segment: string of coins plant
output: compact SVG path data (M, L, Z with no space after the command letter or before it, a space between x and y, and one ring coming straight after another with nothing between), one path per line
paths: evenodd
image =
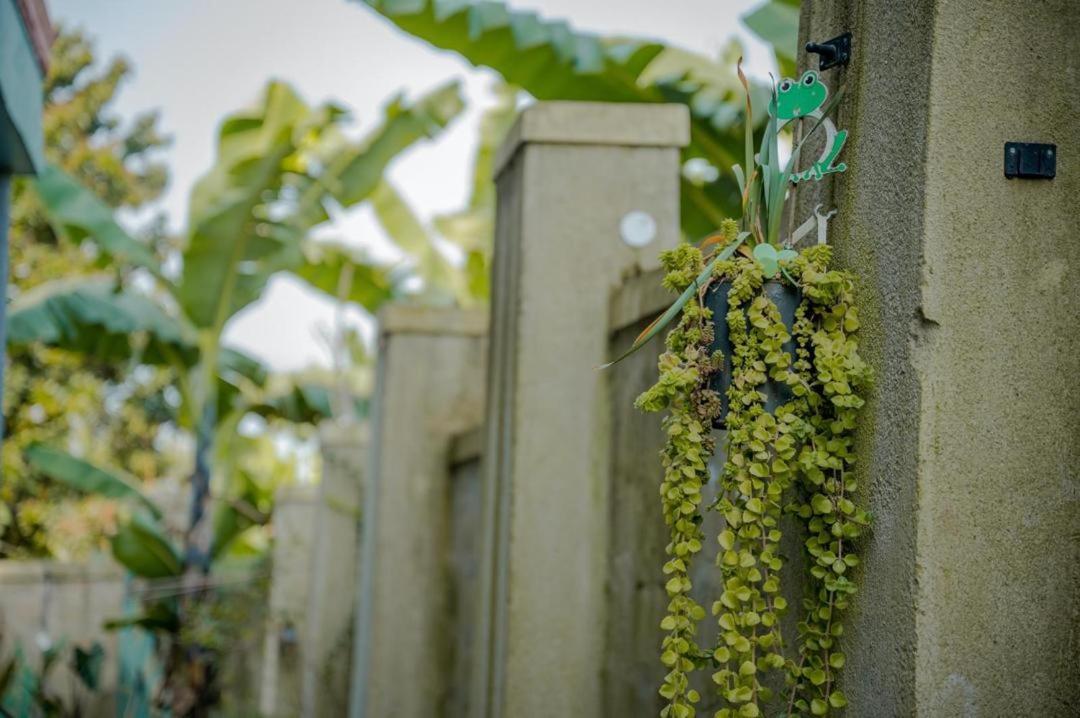
M668 558L662 572L669 577L665 585L669 600L667 612L660 625L667 634L663 640L661 661L669 669L659 693L669 702L660 714L664 718L688 718L696 714L693 705L701 699L696 690L689 689L688 676L705 657L695 640L697 625L705 616L705 611L689 594L692 587L689 575L689 562L702 548L702 488L709 480L708 461L716 448L710 435L712 423L720 408L716 395L708 389L708 378L718 368L709 350L713 337L710 310L704 307L700 298L683 306L679 323L666 336L667 351L659 359L660 376L656 384L637 398L636 406L647 411L670 410L662 423L668 440L661 454L665 474L660 487L664 519L670 531L670 540L665 549ZM704 270L702 251L690 245L683 244L660 255L667 273L663 281L666 288L681 293Z
M851 274L830 268L831 250L825 243L826 216L815 213L785 240L780 237L791 183L817 180L847 168L837 160L848 133L837 130L828 117L843 91L826 103L829 92L813 69L774 88L759 152L755 153L749 87L740 65L739 76L746 90L745 168L733 167L743 195L741 221L723 221L719 232L696 247L684 245L661 254L665 287L681 294L616 362L642 346L678 316L659 362L659 379L635 403L645 411L670 410L663 423L668 440L661 454L665 472L660 491L670 538L664 570L669 601L661 659L669 670L660 689L663 718L692 718L702 697L688 686L691 672L710 666L720 702L715 718L757 718L769 701L784 675L784 716L825 715L847 704L836 682L845 661L836 644L844 629L840 617L856 587L846 572L859 563L852 544L869 522L869 515L854 504L853 431L872 374L858 354L858 321ZM714 508L725 518L716 561L723 582L712 608L718 627L712 650L703 650L695 637L705 611L690 595L689 563L701 549L702 489L709 479L707 465L715 446L708 433L723 405L709 379L726 365L718 346L729 349L730 374L719 375L727 400L725 454ZM781 517L785 510L802 523L807 561L806 592L794 655L785 650L780 621L788 606L782 592ZM826 135L824 150L809 171L795 170L802 145L820 128ZM813 120L786 160L780 157L778 136L783 126ZM799 252L792 247L817 226L818 245ZM786 325L774 295L795 306L794 319ZM723 293L727 316L714 318L709 307Z
M763 288L766 279L758 262L745 257L716 261L696 300L682 306L679 324L669 333L656 384L638 397L637 406L646 411L670 410L663 422L668 441L661 455L666 472L660 490L670 537L664 569L670 601L660 627L665 631L661 660L669 670L659 691L666 701L662 717L691 718L701 697L689 685L690 672L710 665L722 704L716 718L759 717L774 693L766 684L766 674L783 669L787 685L784 716L824 715L847 704L836 683L845 658L834 643L844 629L840 617L856 587L846 573L859 562L851 546L870 519L851 499L857 487L849 472L853 463L852 436L871 372L858 354L858 320L850 274L830 269L831 249L825 244L802 251L789 265L788 274L802 290L794 326L790 334ZM706 466L714 448L708 429L719 408L718 396L708 388L708 379L722 364L722 356L708 353L712 338L711 314L700 299L712 281L731 281L726 320L732 345L732 372L724 463L715 509L723 515L726 525L718 537L722 592L711 608L719 623L715 646L708 653L694 640L705 610L690 597L689 562L701 549L701 490L709 479ZM788 606L781 594L780 519L782 508L800 519L805 527L809 569L796 657L785 657L779 620ZM707 263L700 248L684 245L661 254L667 288L680 292L693 283ZM769 414L761 386L769 380L786 382L795 398ZM738 225L729 222L722 228L723 245L735 242ZM793 337L796 345L795 360L781 348Z

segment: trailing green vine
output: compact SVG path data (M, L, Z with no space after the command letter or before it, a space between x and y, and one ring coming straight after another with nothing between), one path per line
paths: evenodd
M804 299L797 312L794 332L798 346L796 368L806 388L797 401L803 412L802 439L797 461L798 496L785 508L801 519L806 529L805 549L809 568L803 620L799 624L799 662L790 667L789 710L821 716L846 705L846 698L836 686L837 672L845 665L845 657L835 644L843 633L842 615L857 587L846 574L860 562L852 544L870 523L869 514L853 502L858 483L850 472L855 460L853 445L858 411L865 403L861 395L869 386L873 374L858 354L858 313L854 301L853 279L849 273L828 269L832 254L828 246L819 246L803 252L795 263Z
M679 316L660 361L658 382L639 397L636 406L647 411L670 410L663 423L668 438L662 456L665 473L660 492L670 538L664 570L669 601L660 661L669 669L660 689L663 718L691 718L701 697L688 685L691 672L708 666L717 689L715 718L758 718L783 685L781 716L824 716L847 705L837 680L846 660L837 643L843 633L842 617L856 588L848 572L859 564L854 543L869 523L869 515L855 504L853 436L872 372L858 355L858 319L851 274L830 268L831 251L825 242L829 214L815 213L783 239L785 209L792 183L814 181L847 169L837 158L848 136L828 119L843 90L826 103L829 92L816 71L808 70L797 80L785 79L774 88L759 150L755 153L749 85L738 67L745 90L745 169L733 167L742 193L742 219L723 221L719 232L696 247L684 245L661 254L665 286L680 296L613 364L637 350ZM721 582L711 608L718 624L712 650L702 650L696 633L705 611L691 596L689 562L701 549L702 489L709 479L707 464L715 448L709 430L720 423L727 429L714 509L724 517L716 560ZM783 595L782 517L785 511L800 524L808 568L795 648L786 647L780 624L789 602ZM801 147L821 127L826 135L823 153L807 171L796 169ZM786 159L780 156L780 130L810 120ZM792 247L817 228L817 245L799 252ZM714 317L711 308L727 307L725 317Z
M759 389L770 378L795 382L790 356L781 347L791 339L776 307L761 290L764 280L760 267L752 260L741 258L718 264L713 278L729 281L727 325L732 346L732 381L728 393L726 460L720 477L720 493L715 506L725 518L725 527L718 538L723 590L712 611L718 616L719 636L715 657L720 669L712 675L727 706L715 714L724 718L737 715L752 718L761 715L761 704L771 699L771 690L762 682L766 673L785 666L780 621L787 602L779 593L782 562L779 551L782 498L791 481L795 451L791 406L786 404L774 416L765 410L765 394Z
M844 628L840 618L856 588L847 571L859 564L852 545L870 519L853 501L853 432L871 372L859 356L856 335L859 326L850 274L829 269L831 251L819 245L801 253L785 267L801 296L790 331L767 292L760 263L744 256L718 261L694 300L683 305L678 325L669 333L657 383L638 398L637 407L647 411L670 410L663 423L668 440L662 454L665 473L660 491L670 538L664 570L670 602L660 627L665 631L661 660L669 670L659 691L667 702L661 716L692 717L700 697L688 686L691 671L710 665L721 704L716 718L761 717L780 680L766 680L770 671L785 676L782 715L824 715L847 704L836 682L845 658L835 645ZM723 356L711 352L713 317L701 299L715 282L726 282L728 311L725 318L732 352L724 462L714 508L722 514L725 526L717 538L721 588L712 608L718 627L712 652L701 650L695 636L705 610L690 596L689 562L701 549L701 492L708 479L707 463L714 449L708 430L719 409L719 397L708 388L710 378L722 365ZM785 509L803 523L809 572L795 655L786 655L780 620L788 605L782 594L781 516ZM707 265L700 249L685 245L662 254L666 288L684 292ZM789 387L791 399L771 412L766 409L765 384L770 381ZM723 246L734 242L738 226L727 222L720 233Z
M666 632L662 645L661 661L669 670L659 692L668 701L661 713L662 718L692 718L700 695L689 686L689 676L703 657L695 638L698 624L705 616L705 609L688 595L692 587L689 572L691 559L702 550L701 510L702 488L709 480L708 461L715 448L710 434L712 421L720 410L717 395L707 388L709 378L717 366L708 349L713 339L710 311L699 300L686 303L679 322L666 337L667 350L660 358L660 378L653 387L637 398L637 407L647 411L670 409L662 424L668 440L662 454L664 476L660 489L664 519L669 529L668 559L663 566L669 603L660 628ZM663 283L670 289L683 292L703 270L702 251L689 245L682 245L661 255L661 260L668 271Z

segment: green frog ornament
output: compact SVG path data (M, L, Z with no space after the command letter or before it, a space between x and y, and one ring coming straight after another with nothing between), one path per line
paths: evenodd
M808 70L797 81L786 77L777 88L776 114L777 119L782 126L797 119L812 118L820 121L826 133L826 140L821 156L809 169L792 172L791 181L795 183L812 179L820 180L827 174L846 171L846 164L842 163L834 164L845 143L847 136L847 130L837 130L831 119L826 117L822 120L822 109L828 96L828 90L816 71Z

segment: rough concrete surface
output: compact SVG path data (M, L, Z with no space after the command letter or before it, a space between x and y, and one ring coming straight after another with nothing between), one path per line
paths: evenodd
M449 549L455 539L450 454L454 436L477 425L482 417L486 352L484 313L402 306L381 312L375 401L372 416L373 435L370 470L364 494L359 607L350 716L417 718L454 715L447 706L456 705L461 686L450 687L454 650L458 646L450 613L454 577Z
M541 103L526 110L500 152L499 201L493 280L491 370L485 446L485 554L487 583L481 591L485 607L477 643L483 655L477 678L476 709L484 716L602 715L603 689L601 683L609 608L604 591L609 546L608 507L611 474L610 376L595 369L610 357L608 332L612 294L627 278L657 267L657 251L678 241L678 145L686 141L687 113L683 106L597 105L590 103ZM633 209L650 213L657 226L656 240L642 248L631 248L619 239L619 220Z
M853 132L844 153L850 170L817 187L800 188L803 214L820 200L841 210L829 233L840 263L860 276L864 351L878 372L860 441L862 485L875 520L865 546L861 585L844 642L849 658L843 681L855 716L1074 716L1079 702L1077 635L1080 427L1080 338L1074 319L1080 312L1080 286L1072 276L1080 265L1077 157L1080 151L1076 82L1080 73L1080 4L1066 0L1020 3L992 0L828 2L805 1L800 42L854 32L853 60L849 68L823 73L832 86L848 86L837 123ZM1055 142L1059 148L1058 178L1050 181L1004 179L1003 146L1008 140Z
M918 593L916 698L920 715L1076 715L1080 708L1080 680L1069 642L1080 581L1076 533L1080 528L1080 299L1078 225L1080 221L1080 93L1080 4L1069 0L1021 3L998 0L938 2L931 76L921 306L925 321L914 350L922 401L919 447ZM1050 142L1058 145L1058 177L1051 181L1003 179L1003 144L1010 140Z

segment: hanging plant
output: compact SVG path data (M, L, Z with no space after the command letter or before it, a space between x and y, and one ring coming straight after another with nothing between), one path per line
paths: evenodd
M825 715L847 704L836 682L846 659L836 646L843 629L841 617L856 589L848 571L859 564L853 545L870 520L855 503L853 431L872 374L858 354L858 318L851 274L831 267L831 248L824 242L826 217L816 212L784 241L780 237L783 212L792 183L815 180L847 168L835 162L847 136L828 119L827 89L810 70L797 81L785 80L774 90L760 152L754 155L749 92L746 107L746 172L734 167L743 195L743 219L725 221L718 232L697 247L684 245L662 253L665 286L681 296L633 345L632 352L679 316L660 359L658 382L637 399L639 409L668 412L662 423L668 440L661 455L665 471L660 489L664 518L670 534L664 571L669 600L660 659L669 670L659 691L666 701L663 718L691 718L701 697L689 685L689 675L697 669L711 669L721 705L716 718L759 717L774 697L769 673L784 674L783 715ZM717 499L709 508L722 514L725 526L717 537L720 589L710 607L717 624L713 645L703 649L697 630L706 612L691 596L690 562L702 549L702 488L710 479L707 466L714 449L711 428L727 428ZM784 560L780 553L781 517L785 511L802 522L808 567L802 620L794 650L786 650L780 619L789 607L781 594ZM826 133L825 150L809 169L795 170L802 143L822 127ZM813 120L785 163L780 161L778 136L783 126ZM794 247L816 227L819 244L800 251Z

